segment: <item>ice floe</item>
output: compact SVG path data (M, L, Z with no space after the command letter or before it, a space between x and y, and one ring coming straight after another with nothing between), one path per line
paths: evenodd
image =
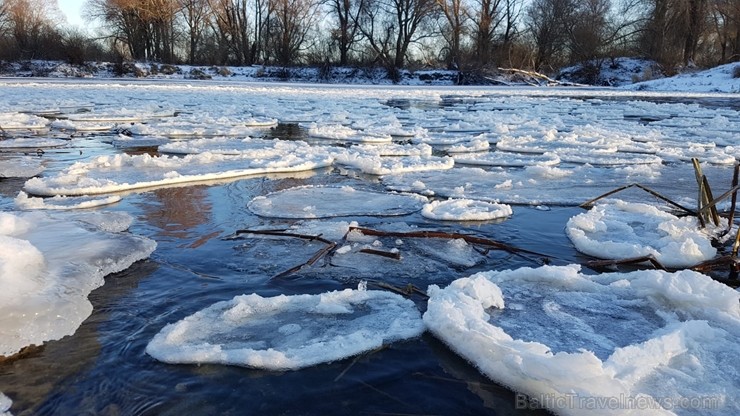
M346 126L336 124L320 125L313 123L308 128L308 135L313 138L352 142L369 143L390 143L393 139L389 134L381 132L371 132L359 131Z
M275 152L262 159L255 159L247 155L225 155L205 153L181 157L167 156L154 157L146 154L133 156L122 154L111 156L101 156L87 162L78 162L53 176L42 178L33 178L26 182L24 188L29 194L46 196L61 195L82 195L106 193L158 186L165 186L192 182L234 178L251 175L312 170L332 165L333 157L318 149L308 149L307 152L295 152L285 155Z
M536 165L551 166L559 164L561 160L556 153L532 154L521 154L499 151L494 152L465 154L453 154L452 156L457 164L475 165L513 167L523 167Z
M587 212L573 217L568 221L566 228L567 235L579 251L595 257L607 259L626 259L645 256L652 256L666 267L675 268L689 267L713 258L718 252L713 246L711 232L700 229L698 219L691 216L681 218L650 205L639 203L629 203L619 200L597 205Z
M0 177L5 178L29 178L37 175L44 171L45 168L43 162L40 158L22 157L18 158L0 159Z
M466 199L451 199L444 201L433 201L424 206L421 213L424 217L437 220L456 221L484 221L507 217L512 215L512 210L509 205Z
M86 297L92 290L102 285L106 275L124 270L137 261L147 258L155 249L157 243L146 238L118 232L130 224L131 216L125 215L129 221L119 215L112 216L80 214L73 216L53 216L42 212L16 213L2 212L0 218L0 281L4 290L0 294L0 355L8 356L19 352L21 348L73 334L78 327L91 313L92 306Z
M292 370L339 360L379 348L386 344L419 336L425 330L419 312L412 301L390 292L346 289L317 295L305 295L262 297L256 294L238 296L229 301L220 302L165 327L151 340L146 349L147 354L163 362L200 364L211 363L234 365L271 370Z
M36 115L13 112L9 113L0 113L0 127L4 130L36 130L45 129L50 122L46 119Z
M112 204L118 202L122 199L120 195L113 195L105 197L92 197L82 196L78 197L56 196L48 198L32 197L28 196L25 192L20 191L14 201L15 205L20 209L25 210L48 209L49 210L66 210L92 208Z
M421 210L427 198L418 195L376 192L361 190L348 186L339 187L323 186L305 186L280 191L263 196L256 197L248 203L249 210L257 215L265 217L308 219L347 216L395 216L409 214Z
M450 169L454 166L454 159L447 157L425 156L411 156L389 157L377 156L362 152L357 152L347 151L336 154L336 161L337 163L358 169L364 173L374 175L386 175L410 172L429 171L434 171Z
M32 137L30 138L11 138L0 140L0 151L11 151L19 149L27 150L28 149L32 150L48 148L61 147L70 143L66 140L50 138Z
M430 331L492 379L528 396L523 406L548 407L554 413L568 415L611 414L689 414L708 412L721 415L734 415L740 405L740 371L736 358L740 333L740 293L704 275L691 271L676 272L646 271L589 276L580 273L577 265L487 272L456 280L444 288L430 285L428 309L423 318Z

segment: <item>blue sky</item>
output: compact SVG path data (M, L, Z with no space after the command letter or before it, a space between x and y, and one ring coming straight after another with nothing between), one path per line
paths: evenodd
M75 26L83 26L81 15L82 11L82 7L86 0L58 0L59 7L61 11L65 14L70 25Z

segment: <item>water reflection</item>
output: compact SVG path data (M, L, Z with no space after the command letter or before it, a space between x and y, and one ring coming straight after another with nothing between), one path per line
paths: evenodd
M146 221L158 230L154 237L158 241L162 238L187 240L196 237L201 238L195 234L199 231L199 227L207 222L211 215L212 205L208 198L208 187L201 185L170 188L164 188L153 190L149 193L153 198L142 205Z

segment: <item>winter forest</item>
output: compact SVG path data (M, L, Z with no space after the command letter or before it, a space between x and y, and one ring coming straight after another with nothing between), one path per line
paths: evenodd
M568 64L583 63L596 79L602 63L620 56L638 56L656 61L667 75L687 66L710 67L740 59L740 1L731 0L88 0L85 8L90 30L67 29L54 0L0 0L0 59L10 61L33 59L65 60L79 65L87 61L123 62L132 60L174 64L221 65L331 66L384 67L391 77L401 69L446 68L482 74L502 67L528 69L549 73Z

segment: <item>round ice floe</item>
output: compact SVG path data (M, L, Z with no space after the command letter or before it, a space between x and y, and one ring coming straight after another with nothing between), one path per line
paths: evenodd
M445 201L433 201L422 208L422 215L427 218L438 220L457 221L484 221L507 217L512 215L512 208L508 205L467 199L453 199Z
M650 205L639 203L631 203L618 200L611 203L597 205L588 212L574 216L567 223L567 235L579 251L595 257L607 259L625 259L650 255L667 267L677 268L690 267L714 257L717 252L711 243L711 236L708 231L700 230L698 220L694 217L679 218Z
M0 160L0 178L9 178L13 177L18 178L29 178L35 176L44 171L44 167L41 159L35 158L26 157L22 158L16 158L4 160Z
M593 153L570 150L571 151L555 151L563 163L571 163L610 166L611 165L627 165L629 166L643 164L659 164L663 161L660 157L653 155L630 153Z
M300 295L265 298L255 294L238 296L229 301L219 302L180 321L166 326L148 344L146 352L158 360L169 363L213 363L235 365L272 370L291 370L339 360L378 348L387 343L419 336L425 330L419 312L412 301L388 292L347 289L318 295Z
M127 219L130 225L131 215L107 215L103 213L83 213L73 216L53 216L39 212L18 214L2 213L0 217L0 285L3 289L0 293L0 356L8 356L31 344L41 345L45 341L54 340L73 333L92 311L92 306L86 297L90 292L104 283L104 276L127 269L134 262L148 257L155 250L156 242L145 238L106 230L120 231Z
M299 218L303 219L366 215L371 216L393 216L404 215L419 211L428 200L420 195L385 193L357 190L349 186L341 187L308 186L289 189L254 198L248 205L249 210L257 215L265 217L288 218Z
M445 289L430 285L428 308L423 318L429 330L491 379L529 396L554 412L571 415L592 415L595 408L588 406L587 401L612 400L613 412L597 412L601 414L674 414L662 399L683 400L701 397L713 397L712 414L734 415L740 403L737 386L738 365L736 358L740 333L740 293L696 272L643 271L590 276L579 273L579 265L544 267L481 273L454 281Z

